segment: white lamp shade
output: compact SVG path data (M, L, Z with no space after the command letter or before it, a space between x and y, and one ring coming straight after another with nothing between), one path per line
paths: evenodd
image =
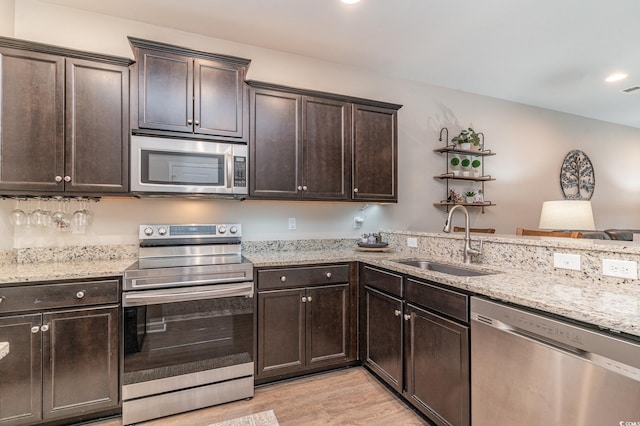
M580 200L561 200L559 201L547 201L543 202L539 225L539 229L564 230L595 230L595 226L592 209L590 201Z

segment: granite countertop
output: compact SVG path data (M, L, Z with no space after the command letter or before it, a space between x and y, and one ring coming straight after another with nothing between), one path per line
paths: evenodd
M245 257L252 261L255 267L281 266L314 263L328 263L344 261L358 261L423 279L430 280L481 295L573 319L617 332L622 332L640 338L640 284L610 284L602 282L596 283L560 275L521 271L509 271L505 268L471 265L472 268L499 273L488 275L469 277L460 277L421 269L400 264L394 261L407 256L391 253L379 253L359 252L352 250L279 252L271 253L244 253ZM445 263L454 263L447 259Z
M137 259L128 258L111 260L50 262L7 264L0 265L0 287L8 284L37 282L59 280L94 278L122 275L123 271L133 264Z
M10 349L10 345L9 342L0 342L0 360L9 354Z
M551 313L614 331L640 337L640 285L633 283L615 284L572 278L557 274L522 271L509 271L505 268L476 265L470 267L499 273L473 277L459 277L399 264L393 261L408 256L392 252L384 253L355 251L352 247L336 249L283 251L277 250L244 251L244 255L257 267L263 267L358 261L416 277L437 282L473 293ZM7 264L0 265L0 286L21 283L118 276L136 260L127 258L112 260L51 262L41 263ZM449 260L443 260L447 263L454 263Z

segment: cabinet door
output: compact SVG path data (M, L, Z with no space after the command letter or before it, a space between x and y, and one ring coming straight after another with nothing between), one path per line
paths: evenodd
M194 132L202 134L243 138L244 99L243 95L245 67L232 65L203 59L194 59Z
M350 103L312 97L302 97L302 105L303 175L302 180L303 190L302 194L303 198L320 199L343 200L349 199L349 189L350 175L349 171L351 120L351 107Z
M306 326L307 330L306 341L306 363L307 367L346 361L351 355L350 346L349 283L339 285L311 288L307 289L306 316Z
M365 363L394 389L402 393L403 381L403 310L402 301L372 289L365 288L365 331L366 335L365 342Z
M352 166L353 170L352 187L352 196L353 200L388 201L397 201L397 110L355 104L354 109L354 133Z
M410 350L407 355L407 396L416 407L440 425L470 425L470 389L469 344L468 328L408 304L408 311L411 317L408 333Z
M39 190L51 192L61 191L65 188L61 178L64 174L64 57L4 48L0 48L0 189L22 191ZM57 176L61 182L55 181Z
M304 368L305 332L305 324L304 303L302 299L305 295L304 289L297 290L281 290L258 292L258 377L265 377L298 371Z
M302 187L301 180L302 155L300 149L300 133L299 124L301 96L283 92L255 89L251 90L251 99L250 166L251 170L250 179L250 195L254 197L275 198L300 198L298 186Z
M128 191L128 136L129 132L128 115L128 101L129 69L125 67L69 58L66 65L66 111L65 180L71 179L65 183L65 191L107 193Z
M42 393L41 344L41 335L40 330L41 314L32 314L0 318L0 341L10 343L10 353L0 360L0 424L9 426L34 424L42 418L42 408L41 397Z
M137 56L139 69L138 74L138 124L140 128L186 132L193 133L193 61L190 57L154 50L140 49Z
M118 307L106 307L104 308L77 310L43 314L43 327L48 325L48 331L42 331L43 347L43 411L45 419L56 419L104 409L117 407L119 402L119 373Z

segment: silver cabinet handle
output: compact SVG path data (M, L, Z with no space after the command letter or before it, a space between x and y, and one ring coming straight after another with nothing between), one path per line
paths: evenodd
M303 187L302 185L302 190L307 191L307 189L308 189L306 185L304 185Z
M38 333L40 331L40 327L38 326L35 326L31 327L31 332L34 334Z
M0 302L1 304L4 299L4 297L0 296Z
M196 126L199 126L200 123L199 120L195 120L194 123Z
M300 191L304 188L302 186L298 186L297 189L299 191Z
M331 278L332 276L331 272L327 272L326 275L327 278Z
M308 302L312 302L312 297L310 296L308 296L307 299Z
M49 325L45 324L41 326L40 329L43 332L47 332L49 329Z
M85 291L81 290L82 291L78 291L75 296L76 296L77 299L81 299L85 297Z
M401 311L399 310L395 310L394 313L395 317L396 315L397 317L401 315Z
M188 119L187 122L188 126L189 125L193 124L193 120L192 119Z
M69 176L65 176L64 179L65 182L69 182L71 181L71 177Z
M354 193L358 193L358 188L354 188L353 191Z
M307 302L307 297L302 296L304 297L302 297L302 302L305 303Z
M55 176L54 180L57 182L61 182L63 180L62 176Z
M284 275L280 277L281 282L285 282L287 280L286 275L285 277Z
M407 314L404 315L404 320L407 321L411 319L411 315Z

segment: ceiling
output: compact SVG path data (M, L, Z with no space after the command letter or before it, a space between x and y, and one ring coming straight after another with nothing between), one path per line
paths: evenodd
M441 86L640 128L640 89L634 94L622 93L622 89L640 85L640 49L636 44L640 39L640 0L364 0L354 5L347 5L335 0L41 0L46 2L292 53L360 67L391 76ZM615 83L604 83L605 76L617 71L628 72L628 79Z

